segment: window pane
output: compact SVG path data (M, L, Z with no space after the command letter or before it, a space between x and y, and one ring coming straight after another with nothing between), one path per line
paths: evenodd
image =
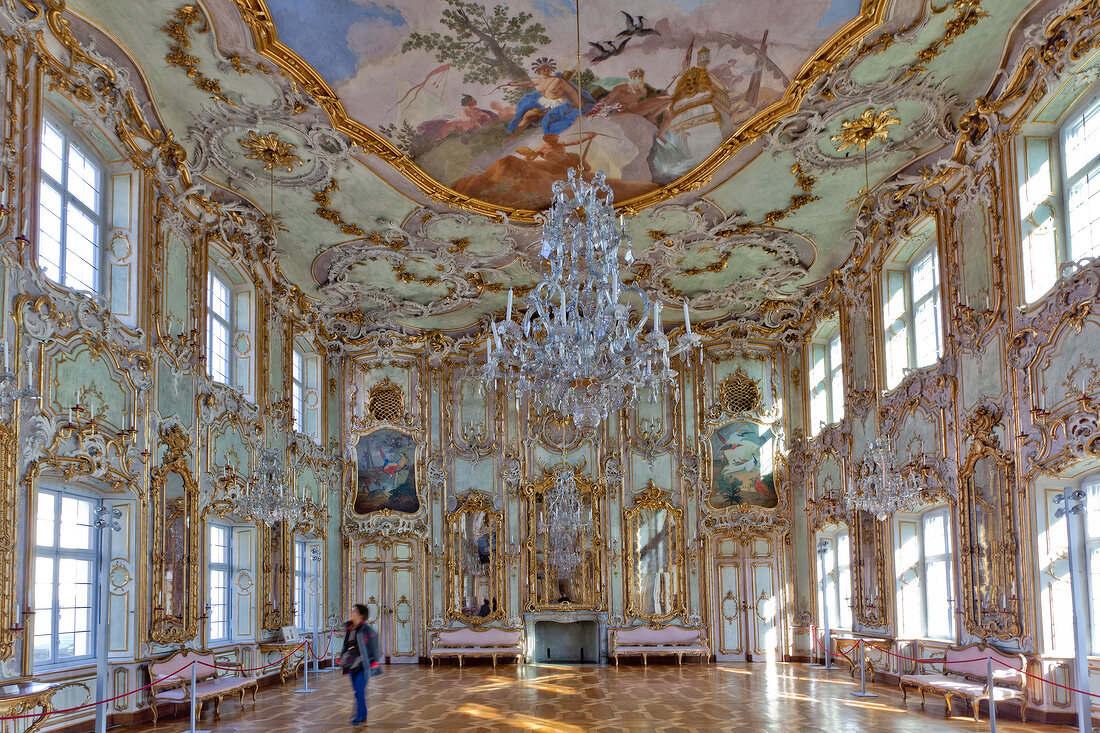
M931 556L944 554L949 552L949 541L946 529L946 515L938 512L924 516L924 534L925 554Z
M64 140L59 130L47 122L44 122L41 149L41 170L59 184L63 184L63 166L62 159L64 147Z
M66 210L65 273L64 284L75 289L95 292L98 250L98 225L78 207L70 202Z
M935 560L927 563L926 570L928 629L929 636L939 638L948 638L952 637L951 606L948 602L950 581L948 565L946 560Z
M56 282L60 282L60 271L62 240L62 226L61 222L62 202L62 195L44 180L40 186L39 231L38 253L39 263L47 277Z
M99 211L99 186L100 172L97 166L75 145L70 145L69 154L68 178L67 185L69 190L77 200L93 211Z
M1100 122L1100 101L1094 103L1063 129L1063 145L1065 157L1065 177L1072 177L1100 153L1100 137L1097 133Z
M93 506L91 502L66 496L61 498L60 525L60 547L74 549L93 549L93 544L91 532Z
M1072 259L1095 255L1100 238L1100 165L1094 167L1082 178L1072 185L1068 193L1068 201L1071 255Z
M36 544L40 546L53 546L55 539L55 515L56 509L55 496L52 492L40 491L37 498L38 503L36 533Z

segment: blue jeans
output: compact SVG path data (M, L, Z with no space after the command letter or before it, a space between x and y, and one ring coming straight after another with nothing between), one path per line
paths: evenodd
M368 674L364 665L351 673L351 680L355 696L356 704L356 713L355 718L362 721L367 719L367 708L366 695L368 678Z

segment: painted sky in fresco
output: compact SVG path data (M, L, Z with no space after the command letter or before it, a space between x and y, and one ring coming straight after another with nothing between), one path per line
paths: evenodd
M754 114L778 99L809 57L859 12L860 0L638 0L620 4L592 3L581 8L582 81L579 91L574 80L577 63L576 16L572 0L515 0L506 5L434 0L405 0L389 3L364 0L266 0L280 41L312 65L339 95L348 113L392 142L437 180L465 194L518 207L538 205L550 182L583 158L586 167L606 169L618 201L673 181L688 172ZM461 13L481 32L497 7L510 18L529 12L522 39L495 33L491 50L483 43L466 55L460 47L443 50L414 40L437 32L445 39L458 37L455 24L445 22L444 12ZM701 105L692 106L685 86L704 46L710 51L705 71L711 83ZM539 59L548 59L554 67L540 78L533 64Z

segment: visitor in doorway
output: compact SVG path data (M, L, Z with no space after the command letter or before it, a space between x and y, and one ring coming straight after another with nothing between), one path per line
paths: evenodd
M381 673L377 636L376 632L367 621L368 609L364 604L354 604L350 611L341 659L341 665L345 674L350 675L356 703L356 713L350 721L350 725L357 726L367 720L367 706L366 702L368 675L376 675Z
M491 612L489 599L485 598L481 606L478 613L478 617L487 617Z

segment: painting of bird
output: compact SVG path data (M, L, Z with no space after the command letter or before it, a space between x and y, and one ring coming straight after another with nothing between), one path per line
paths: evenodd
M396 457L383 455L383 463L381 469L382 472L391 478L395 489L396 487L396 477L398 472L407 465L408 459L406 453L402 453Z
M615 40L595 42L597 43L589 42L589 45L595 49L591 62L596 64L614 56L620 55L632 36L627 35L621 42L616 45Z
M627 28L617 34L617 37L629 36L635 36L660 35L659 31L646 27L644 16L640 15L636 18L630 14L623 11L619 11L626 17Z

